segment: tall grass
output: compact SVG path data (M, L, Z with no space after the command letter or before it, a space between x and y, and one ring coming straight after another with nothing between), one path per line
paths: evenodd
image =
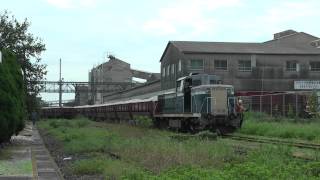
M254 152L246 152L245 155L237 153L235 148L226 144L225 140L212 141L201 138L192 138L181 141L171 138L173 133L159 130L140 127L135 127L122 124L111 124L97 123L83 120L53 120L40 122L39 127L47 132L64 144L64 150L71 155L81 155L82 159L73 162L72 167L73 172L80 175L100 174L106 177L106 179L217 179L271 179L274 177L277 179L301 179L306 174L311 179L319 176L316 167L309 171L305 169L306 165L311 168L312 165L293 159L290 155L290 149L281 149L272 147ZM78 124L86 124L82 126Z
M308 120L302 119L277 118L274 118L266 114L249 112L245 114L245 119L242 127L239 132L244 134L257 135L274 137L287 138L301 139L303 140L320 141L320 121L317 119Z
M140 174L129 174L125 175L126 179L155 179L159 180L166 179L188 179L192 180L213 179L223 180L227 179L234 180L253 180L260 179L264 180L281 179L285 180L290 179L320 179L320 162L310 162L306 163L303 161L295 159L289 156L291 150L285 147L274 147L268 146L263 149L249 152L245 160L241 162L227 162L224 167L220 168L212 167L203 167L195 165L187 166L178 166L162 172L156 176L140 172Z
M222 167L225 161L239 158L234 153L232 148L223 144L222 142L208 141L201 140L200 138L195 138L183 141L178 141L171 138L172 133L153 129L148 129L141 127L135 127L124 125L114 125L89 122L83 127L78 126L80 120L62 120L58 119L56 120L44 121L39 123L39 127L45 130L50 134L63 143L64 151L69 154L90 154L95 153L100 156L74 163L75 173L101 173L105 174L105 163L102 163L101 158L111 163L117 163L118 160L109 161L114 157L105 157L111 154L115 155L126 162L129 162L139 169L142 169L147 172L158 174L165 170L178 166L187 166L196 165L206 167ZM110 174L119 174L115 172Z

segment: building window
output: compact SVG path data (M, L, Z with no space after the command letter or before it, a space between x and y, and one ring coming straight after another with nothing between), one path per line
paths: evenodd
M289 71L297 71L297 62L295 61L287 61L286 64L286 70Z
M252 60L239 60L238 63L238 70L244 72L250 71L252 70L251 61Z
M194 59L190 60L190 69L193 70L203 70L204 66L204 61L201 59Z
M175 71L175 64L172 64L171 67L171 74L174 75Z
M320 71L320 62L310 62L310 70L313 71Z
M167 68L166 73L167 71L167 76L171 75L170 74L170 65L168 65Z
M166 73L166 68L164 66L162 69L162 77L165 77Z
M214 60L214 66L216 70L227 70L227 60Z
M180 58L178 65L178 71L181 72L181 67L182 63L181 65L181 60Z

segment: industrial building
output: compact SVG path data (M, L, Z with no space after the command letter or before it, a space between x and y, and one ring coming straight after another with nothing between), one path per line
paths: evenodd
M265 93L284 92L300 90L305 90L320 89L320 42L319 38L304 32L297 32L293 30L288 30L274 34L274 39L265 42L257 43L225 42L208 42L186 41L169 41L160 60L161 64L161 80L132 89L110 94L103 97L104 102L120 99L134 99L142 96L140 92L143 92L143 97L148 95L153 95L170 90L176 86L176 80L191 73L201 73L212 74L220 76L224 84L229 84L234 85L237 95L248 95Z
M76 101L79 105L88 104L99 104L103 102L103 96L124 90L126 90L144 84L133 79L134 78L145 79L147 83L160 79L160 73L151 73L143 71L132 69L130 64L115 57L110 55L108 61L97 66L91 69L89 73L89 86L87 91L80 91L86 87L81 87L78 93L76 93L77 97ZM88 92L88 95L82 94ZM84 102L87 97L87 103Z
M177 79L190 73L203 73L219 75L225 84L231 84L235 86L235 90L239 93L274 92L292 91L302 89L310 89L320 83L318 80L320 79L320 41L318 37L302 32L297 32L293 30L289 30L274 34L274 39L260 43L210 42L180 41L169 41L160 60L161 64L161 90L174 88Z

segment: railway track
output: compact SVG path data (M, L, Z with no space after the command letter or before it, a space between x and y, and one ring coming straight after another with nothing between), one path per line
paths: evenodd
M227 138L235 140L243 141L260 143L267 144L285 145L294 147L303 148L307 149L320 150L320 144L310 143L301 142L297 142L285 140L268 138L251 136L235 135L232 134L222 135L223 138Z

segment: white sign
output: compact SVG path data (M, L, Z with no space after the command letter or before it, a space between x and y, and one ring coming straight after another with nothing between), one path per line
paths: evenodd
M294 81L294 89L297 90L309 90L320 89L320 81L312 80L308 81Z
M0 63L2 63L2 52L0 50Z

